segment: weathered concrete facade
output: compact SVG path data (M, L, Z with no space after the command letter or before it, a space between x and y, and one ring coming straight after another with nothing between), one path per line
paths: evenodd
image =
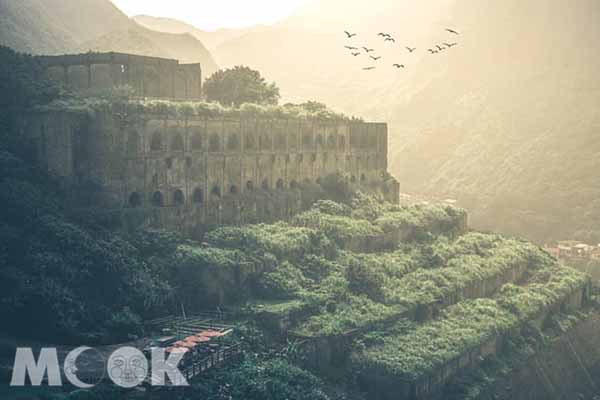
M141 97L180 99L200 99L201 95L202 76L200 64L181 64L176 60L110 52L112 53L90 53L74 55L46 56L37 57L45 68L46 77L75 91L104 90L119 86L128 85L132 87L137 95Z
M82 114L62 112L43 112L27 118L24 130L41 164L71 187L93 186L88 205L117 210L135 224L143 223L189 231L199 224L240 223L281 219L300 211L306 191L319 185L326 176L337 173L344 174L351 183L380 189L391 201L398 201L399 186L395 180L387 178L387 125L379 123L325 123L291 119L286 120L246 119L237 120L192 118L176 119L144 114L123 118L111 113Z

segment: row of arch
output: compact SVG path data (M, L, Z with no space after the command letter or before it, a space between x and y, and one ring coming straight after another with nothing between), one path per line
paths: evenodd
M185 147L183 135L179 133L175 133L170 135L170 142L166 143L165 134L161 129L152 134L150 141L150 151L154 152L167 150L176 151L184 151ZM338 148L342 150L346 147L346 139L344 135L329 135L326 139L320 134L315 137L315 145L320 148L334 149ZM139 133L134 130L129 132L127 139L127 151L131 154L139 152L141 142ZM197 151L204 150L204 134L199 132L194 132L190 139L190 146L192 151ZM227 140L225 144L225 149L229 151L235 151L240 150L240 136L234 133L227 136ZM208 147L208 151L215 152L221 151L221 136L218 134L213 134L209 136ZM261 135L259 138L259 149L271 149L273 144L271 135ZM284 150L286 146L285 136L280 135L275 136L275 149L280 150ZM256 150L256 145L252 136L248 136L245 142L245 148L249 150ZM302 142L303 147L312 147L312 135L304 135Z
M167 206L165 196L162 191L155 191L150 198L150 204L154 207L162 207ZM138 192L134 192L129 195L128 202L128 206L132 208L142 207L143 203L143 196ZM185 205L185 195L182 190L177 189L173 192L172 199L172 206L181 206ZM192 204L202 204L205 200L204 191L200 188L195 188L192 194ZM222 195L221 189L218 185L214 185L209 193L212 198L220 198ZM283 179L278 179L275 185L276 190L285 190L286 186ZM228 195L235 195L239 194L239 188L235 185L231 185L228 190ZM247 181L245 187L247 191L255 191L255 186L253 181ZM260 186L262 190L270 190L269 180L265 179ZM300 188L300 184L296 181L292 180L289 186L290 189L296 189ZM361 183L366 181L366 177L363 173L360 178ZM315 184L322 184L322 178L317 178ZM352 176L349 180L353 183L357 181L356 177ZM310 183L310 179L305 179L305 183Z

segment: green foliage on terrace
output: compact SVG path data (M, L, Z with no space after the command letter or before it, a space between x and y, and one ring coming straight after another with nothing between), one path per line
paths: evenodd
M126 92L118 89L105 93L97 93L86 96L79 94L64 94L60 97L36 108L41 111L61 111L94 115L98 113L115 113L121 116L134 118L139 115L146 114L153 115L159 118L175 118L182 119L196 117L196 118L213 119L221 118L226 119L294 119L333 122L363 121L359 118L351 117L326 109L314 109L307 105L310 103L278 105L265 105L246 103L239 106L224 106L216 102L196 101L180 101L137 99L133 98Z
M535 317L542 308L559 302L575 289L584 286L587 281L586 276L578 271L556 265L552 265L537 271L531 280L536 283L517 289L511 284L505 286L495 298L487 299L466 300L445 309L440 318L419 326L405 334L391 336L384 338L382 344L374 346L354 355L354 363L365 374L386 374L412 380L431 372L471 350Z
M440 240L427 251L431 252L433 264L428 268L422 268L409 273L399 279L389 279L383 288L386 302L403 304L409 306L431 304L444 299L460 290L492 277L501 276L504 272L521 266L528 269L533 268L539 268L552 262L541 250L528 243L510 239L505 239L499 236L472 233L463 236L453 243L448 243L445 239Z
M531 271L554 264L552 259L536 247L527 243L494 235L469 233L456 240L440 237L434 242L406 244L390 253L357 254L349 252L341 252L335 262L341 267L335 278L335 288L323 289L324 281L307 299L320 299L320 312L309 320L301 322L296 331L317 336L339 334L348 330L365 328L373 324L416 312L417 306L434 304L457 294L461 289L478 284L486 278L498 276L515 267L520 266ZM355 296L364 296L371 302L369 314L365 315L364 308L346 306L355 300ZM330 297L318 297L320 291L330 293Z
M272 224L266 224L248 225L240 227L221 227L210 232L206 237L206 241L213 246L234 249L244 249L250 253L271 253L282 259L296 259L307 253L327 253L331 245L327 237L313 229L292 226L284 222L280 222Z
M499 297L499 301L502 306L510 310L521 319L531 319L538 316L551 305L556 303L586 283L586 275L575 270L558 266L542 270L535 274L526 287L522 287L510 284L503 287Z
M438 226L443 230L452 230L456 225L458 221L466 217L466 211L458 208L435 204L437 205L418 205L408 206L385 212L375 220L376 224L382 227L383 231L388 231L399 228L420 228L434 224Z
M517 318L506 310L499 307L494 299L476 299L462 302L446 309L439 319L418 327L404 335L394 336L384 339L384 344L367 349L364 353L355 356L355 362L362 370L373 374L382 373L409 379L414 379L458 357L467 350L477 346L514 326L517 322Z
M368 220L363 220L341 215L334 215L323 212L318 209L314 208L292 218L292 224L299 226L308 227L324 233L338 244L342 245L347 242L354 239L361 239L383 235L383 231Z
M307 318L294 332L296 334L309 337L320 336L331 336L344 334L356 329L364 328L366 326L371 326L389 320L396 320L407 311L404 307L397 305L387 305L373 301L367 295L355 295L349 292L341 299L337 298L337 302L328 302L323 311Z

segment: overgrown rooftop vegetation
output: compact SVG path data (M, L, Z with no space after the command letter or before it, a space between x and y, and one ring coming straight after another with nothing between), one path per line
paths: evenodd
M282 105L274 104L264 104L244 103L238 106L234 105L229 106L209 101L182 101L149 99L137 98L124 87L107 92L73 93L64 93L59 97L47 104L36 108L40 111L62 111L92 115L102 112L112 112L124 115L152 115L162 118L192 118L213 119L217 118L234 119L295 119L334 122L363 121L359 118L347 116L329 109L326 105L313 101L297 104L287 103Z

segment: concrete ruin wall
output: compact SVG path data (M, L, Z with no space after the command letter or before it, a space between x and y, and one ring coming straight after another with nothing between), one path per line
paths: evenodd
M73 90L80 91L93 91L104 90L119 86L128 85L132 87L137 95L141 97L179 99L201 99L202 74L200 64L181 64L176 60L117 53L88 53L76 55L44 56L37 57L45 68L45 75L49 79Z
M96 186L97 193L92 194L88 204L77 205L98 207L115 212L121 220L134 226L144 224L188 231L198 224L246 223L281 219L300 211L307 189L318 185L326 176L336 173L346 174L350 182L371 187L379 187L391 201L398 201L398 183L394 180L384 180L387 168L387 125L378 123L322 123L303 120L277 120L247 119L237 120L189 118L173 119L151 115L139 115L124 121L110 113L98 113L94 116L63 112L42 112L27 116L23 130L27 139L35 148L39 163L71 187Z

